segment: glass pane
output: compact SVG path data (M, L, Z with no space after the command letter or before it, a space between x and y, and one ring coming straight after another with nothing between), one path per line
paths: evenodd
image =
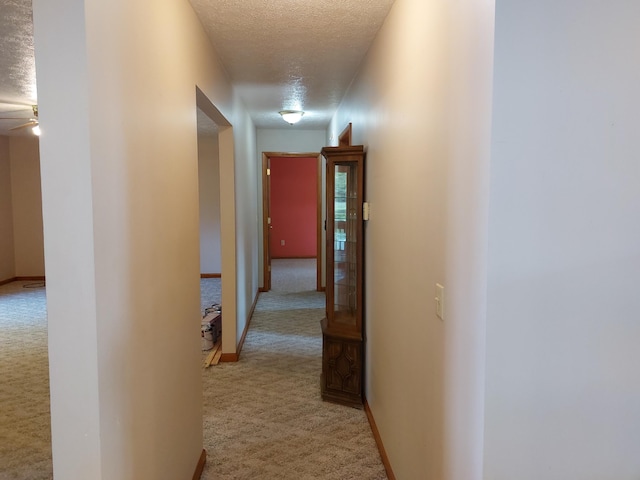
M357 179L355 167L349 164L335 165L334 192L334 313L334 320L338 323L349 325L356 325L357 293L357 265L356 252L357 230Z

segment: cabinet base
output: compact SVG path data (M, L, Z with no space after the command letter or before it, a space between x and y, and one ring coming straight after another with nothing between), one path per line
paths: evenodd
M347 406L359 409L363 409L364 405L363 396L347 395L341 394L338 392L327 390L325 388L325 382L324 373L321 376L321 396L322 400L328 402Z
M338 334L327 332L326 329L323 333L323 368L321 378L321 395L324 400L359 408L363 407L363 339L343 337Z

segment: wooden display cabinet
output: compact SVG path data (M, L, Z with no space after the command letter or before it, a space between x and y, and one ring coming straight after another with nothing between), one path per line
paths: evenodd
M325 157L327 166L326 197L327 203L326 240L326 317L321 321L323 337L323 357L321 383L321 393L324 400L362 408L364 383L363 300L363 204L364 182L364 146L323 147L321 154Z

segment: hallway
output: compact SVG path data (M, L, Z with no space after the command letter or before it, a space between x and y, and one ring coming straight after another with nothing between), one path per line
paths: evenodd
M202 479L292 479L347 479L370 480L387 478L364 411L327 403L321 401L319 383L322 341L319 322L324 314L324 293L314 291L315 281L315 260L273 260L272 291L260 295L239 362L221 364L203 371L204 395L204 431L207 460ZM314 270L310 275L303 272L305 268Z

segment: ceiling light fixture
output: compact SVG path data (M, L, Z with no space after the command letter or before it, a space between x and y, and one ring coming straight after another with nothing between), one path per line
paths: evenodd
M32 127L32 131L34 135L39 136L40 136L41 132L39 125L36 125Z
M301 119L304 114L304 112L303 111L291 110L283 110L278 113L282 116L283 120L292 125L296 123Z

